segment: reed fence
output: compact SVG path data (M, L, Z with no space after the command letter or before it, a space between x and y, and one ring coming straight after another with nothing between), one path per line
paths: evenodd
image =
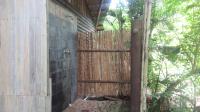
M130 33L131 32L123 30L125 31L104 31L88 33L78 33L78 68L78 96L106 96L104 95L112 96L125 95L130 95L130 69L131 71L130 64L130 46L131 48L130 41Z

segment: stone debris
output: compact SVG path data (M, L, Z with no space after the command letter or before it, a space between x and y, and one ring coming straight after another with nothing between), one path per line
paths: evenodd
M88 100L78 99L72 104L70 104L68 108L64 111L62 112L129 112L129 103L130 102L121 100L115 101L110 101L108 100L102 101Z

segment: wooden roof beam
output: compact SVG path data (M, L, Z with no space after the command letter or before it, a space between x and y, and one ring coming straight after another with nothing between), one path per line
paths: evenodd
M103 4L104 0L101 0L101 2L98 12L97 20L96 25L97 28L98 24L99 18L101 14L102 2Z
M97 4L88 4L88 7L93 8L99 7L101 5ZM110 4L108 3L103 3L102 6L102 8L108 8Z
M101 15L103 15L107 14L107 10L106 9L101 11ZM96 11L92 11L91 13L92 15L96 15L100 12Z

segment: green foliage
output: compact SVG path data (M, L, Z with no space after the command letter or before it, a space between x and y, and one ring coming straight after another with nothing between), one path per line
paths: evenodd
M132 20L137 18L141 16L142 15L143 15L144 4L144 0L127 0L128 2L128 4L125 4L125 2L126 0L125 1L121 0L117 0L115 1L119 3L116 8L117 9L110 9L107 14L107 16L104 23L104 28L107 30L116 30L129 29L130 31L131 27L131 22Z
M148 76L148 82L147 86L151 89L152 93L153 100L152 104L148 106L148 112L160 112L162 107L167 106L166 111L175 112L195 112L195 97L200 95L200 30L200 4L199 0L153 0L153 6L151 20L151 24L149 46L149 53ZM118 5L117 9L110 10L108 14L107 21L104 25L107 26L111 26L113 30L126 29L130 29L132 17L136 18L143 14L143 10L144 0L129 0L129 9L122 4Z
M128 0L129 2L129 15L132 19L132 17L137 18L141 16L143 14L144 10L144 0Z
M116 8L117 9L110 9L107 14L107 17L105 19L104 26L106 30L115 30L130 29L131 27L131 19L130 19L128 14L129 10L129 9L125 3L123 2L125 1L121 1L119 0L118 3L119 3Z
M151 22L151 33L149 53L148 87L152 89L152 96L157 98L153 100L153 104L149 108L149 112L159 112L163 105L168 106L168 111L175 112L191 112L195 110L195 97L200 96L199 92L200 84L199 75L200 77L200 31L200 2L197 0L154 0ZM166 105L166 101L168 104Z
M110 9L107 14L107 16L104 23L104 28L107 30L114 30L129 29L130 31L131 27L131 21L142 16L140 15L143 15L144 11L144 0L117 0L115 1L119 3L118 4L116 8L117 9ZM126 4L127 3L129 4Z
M180 46L161 46L163 47L159 47L160 52L164 55L166 59L170 60L172 62L176 62L176 61L178 57L178 53L180 53Z

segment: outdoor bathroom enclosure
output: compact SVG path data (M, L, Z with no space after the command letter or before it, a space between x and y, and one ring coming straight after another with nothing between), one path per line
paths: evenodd
M89 95L96 92L92 90L83 91L79 89L82 86L87 88L87 77L81 77L85 80L79 80L78 74L81 74L80 71L85 69L80 69L79 62L80 56L79 58L80 53L85 51L78 51L79 41L77 40L78 34L84 34L87 38L90 34L85 32L93 32L102 29L101 25L103 21L109 6L111 0L19 0L15 1L11 0L1 0L0 3L0 77L0 112L60 112L76 99L80 90L80 96ZM125 83L127 88L131 82L120 82L116 80L116 81L108 83ZM135 98L142 92L140 87L135 89L138 93ZM95 81L100 81L96 79L89 83L90 86ZM141 80L134 84L140 86ZM135 50L136 54L140 54L140 51ZM140 30L143 24L138 24ZM82 61L84 56L91 55L91 53L82 56ZM93 49L81 49L84 50L95 50ZM134 67L139 70L142 68ZM131 51L129 49L126 53ZM138 45L141 46L142 42ZM100 87L100 85L96 84Z
M95 31L95 23L100 16L99 11L101 10L100 6L101 2L107 5L102 9L106 11L111 0L106 0L103 2L96 0L92 1L88 0L86 5L86 0L75 0L71 1L57 0L20 0L16 1L10 0L1 0L0 3L0 77L0 112L49 112L51 111L56 112L61 111L68 106L68 104L75 100L77 93L77 85L76 81L77 77L77 57L76 38L77 32Z

